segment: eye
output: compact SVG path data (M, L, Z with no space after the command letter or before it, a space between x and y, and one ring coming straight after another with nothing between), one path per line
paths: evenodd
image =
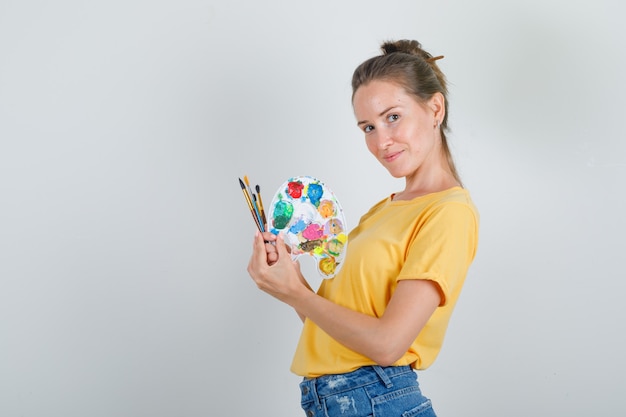
M389 122L393 122L398 120L399 119L399 115L397 114L391 114L387 116L388 123Z
M366 133L372 132L371 131L375 128L371 125L366 125L365 127L364 125L363 131Z

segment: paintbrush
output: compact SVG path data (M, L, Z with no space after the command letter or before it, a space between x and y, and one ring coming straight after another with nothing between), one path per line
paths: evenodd
M261 222L259 217L258 216L249 193L243 181L239 178L239 182L243 193L251 213L260 232L264 232L264 227Z
M265 228L265 222L262 218L261 214L260 209L257 202L257 198L252 190L247 175L244 176L244 181L247 187L248 192L249 194L252 198L253 206L255 210L257 218L261 224L264 232Z
M267 225L267 222L264 208L260 192L260 186L257 184L255 188L256 188L256 193L258 197L258 200L261 214L261 218L262 220L264 225Z
M250 185L247 175L244 175L244 182L247 188L248 192L250 196L253 196L254 194Z

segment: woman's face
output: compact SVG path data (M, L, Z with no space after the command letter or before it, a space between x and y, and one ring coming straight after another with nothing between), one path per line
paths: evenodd
M358 126L364 133L368 149L394 177L414 178L421 174L428 175L428 171L441 162L441 140L438 123L444 116L442 97L436 95L425 103L420 103L402 87L398 84L387 81L374 80L358 88L354 95L353 106Z

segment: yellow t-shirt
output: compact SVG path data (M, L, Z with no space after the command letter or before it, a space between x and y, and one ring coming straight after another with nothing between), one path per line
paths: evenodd
M350 232L347 251L342 268L334 278L323 280L317 294L338 304L362 313L377 317L382 316L399 280L410 279L428 279L438 284L442 297L441 303L405 354L394 365L411 365L417 369L424 369L431 365L440 351L451 314L458 298L469 267L475 256L478 242L479 215L468 192L459 186L447 190L418 197L409 201L393 201L391 196L374 205L360 220L359 225ZM371 359L344 346L331 337L310 320L306 319L291 367L292 373L308 377L349 372L363 366L376 364Z

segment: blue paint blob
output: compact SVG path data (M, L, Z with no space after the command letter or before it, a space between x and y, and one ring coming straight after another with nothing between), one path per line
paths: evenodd
M320 203L320 200L323 194L323 189L321 185L315 183L311 183L308 187L307 196L309 197L311 204L312 204L316 207L318 207Z
M301 232L307 227L307 223L302 219L300 219L292 225L289 229L289 233L296 235Z

